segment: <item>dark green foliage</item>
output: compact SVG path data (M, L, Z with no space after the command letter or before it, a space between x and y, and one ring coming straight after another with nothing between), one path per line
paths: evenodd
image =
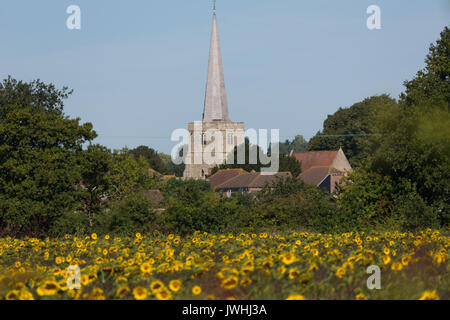
M154 222L156 218L156 210L151 200L146 197L143 193L138 192L127 196L119 201L110 204L110 209L103 212L98 218L94 230L100 233L127 234L129 235L138 232L148 232L154 229Z
M347 184L340 188L339 200L338 203L339 210L345 218L347 223L351 225L354 230L367 230L368 228L377 224L382 224L384 220L388 217L392 208L392 200L393 186L390 178L376 173L367 172L362 169L356 169L347 180Z
M259 172L263 166L260 160L260 155L261 151L260 147L256 145L252 145L246 137L245 143L235 147L233 153L228 156L227 163L214 168L213 169L211 174L215 173L220 169L233 169L240 168L248 172L254 171ZM256 163L251 163L250 159L252 154L256 154ZM245 155L244 164L240 163L242 159L239 159L239 155L244 153L245 151Z
M166 183L161 186L161 190L165 196L174 198L178 199L182 201L191 202L191 203L201 201L203 195L211 190L209 182L202 180L189 179L185 180L173 179L169 179Z
M162 153L159 153L158 155L167 167L168 169L167 174L171 175L175 175L177 177L182 177L184 173L185 168L185 164L183 163L179 164L175 164L172 159L171 155L166 154ZM180 148L179 157L183 159L183 150L184 149Z
M430 45L429 53L426 57L425 61L426 65L425 69L418 72L415 78L404 83L406 89L405 93L401 96L402 100L407 106L419 105L426 99L429 103L429 107L446 109L449 112L450 98L450 31L449 27L445 27L436 43Z
M71 93L65 88L58 90L37 80L26 84L8 77L0 86L0 227L1 233L13 235L38 235L48 232L55 220L62 216L69 208L74 207L83 191L80 187L83 171L80 164L83 160L82 145L97 137L90 123L80 124L80 119L70 119L63 114L63 101Z
M420 209L414 211L417 216L411 219L417 222L411 225L417 225L418 221L434 223L438 219L441 226L449 226L450 204L450 111L449 107L450 85L450 30L446 27L436 45L431 45L429 54L426 59L426 68L418 73L414 79L405 83L407 91L403 94L399 105L389 112L384 114L379 126L382 137L380 141L380 146L368 163L368 169L389 177L396 187L394 196L401 198L402 207L412 207L406 202L416 203Z
M305 138L301 135L296 135L296 137L291 141L287 139L284 143L278 143L279 153L281 155L285 154L289 155L291 151L300 152L302 151L306 151L308 147L308 143ZM272 143L269 147L269 151L268 152L270 153L273 147Z
M95 216L102 206L102 199L106 198L112 181L108 175L113 167L112 155L109 149L100 145L90 145L83 153L83 157L81 158L82 178L82 187L84 190L82 197L83 201L82 208L85 214L88 218L89 224L92 227Z
M239 168L249 172L255 171L256 172L260 172L262 167L263 169L267 165L262 165L260 160L260 156L261 148L258 146L251 145L248 139L246 139L245 144L234 148L234 163L221 165L216 167L212 169L211 175L216 173L219 169L234 169ZM289 157L287 153L279 152L279 172L291 172L293 176L297 177L301 172L301 165L294 157ZM238 151L242 152L243 147L245 150L245 164L238 164ZM250 155L253 151L257 156L257 164L250 164ZM302 136L297 136L296 139L292 143L295 147L298 143L299 146L304 140ZM267 156L271 156L270 147Z
M57 237L61 237L67 234L76 234L81 236L93 233L92 232L92 226L88 217L83 211L67 211L62 216L56 219L49 232L51 236Z
M136 148L129 151L129 154L135 157L136 160L143 156L148 163L150 167L151 168L158 172L162 174L169 174L170 172L169 168L166 163L162 160L157 152L153 149L146 146L140 146Z
M129 154L135 157L136 160L143 156L150 166L150 167L159 173L165 175L175 175L178 177L182 177L184 172L185 167L184 163L178 165L173 163L171 156L163 153L159 153L153 149L146 146L140 146L136 148L129 151ZM182 157L182 148L180 151L180 157Z
M254 206L252 210L243 216L243 222L247 221L248 226L252 229L277 230L313 230L321 232L337 232L348 229L341 223L339 214L336 210L336 204L335 200L322 190L314 186L308 185L302 181L294 178L287 178L279 181L275 188L271 189L266 187L260 193L255 200Z
M211 191L209 183L202 180L182 180L170 179L162 189L165 196L169 198L169 204L167 208L161 215L158 221L160 229L168 232L191 233L197 230L211 232L222 232L230 227L235 219L239 214L241 206L237 199L229 199L222 196Z
M357 103L348 108L341 108L336 112L325 120L323 130L317 134L309 141L308 150L336 150L342 148L352 166L361 166L363 161L369 157L373 152L379 138L377 124L380 111L393 108L396 104L396 101L387 95L381 95L365 99L364 101Z
M289 172L291 173L293 177L297 177L300 175L301 171L301 164L297 159L286 154L280 154L279 159L279 172Z
M211 191L203 194L201 198L197 199L191 199L183 201L173 198L169 201L169 205L166 211L161 214L159 222L162 230L169 232L174 232L184 234L192 233L197 230L215 233L221 233L230 230L234 230L236 218L241 211L236 199L228 199Z

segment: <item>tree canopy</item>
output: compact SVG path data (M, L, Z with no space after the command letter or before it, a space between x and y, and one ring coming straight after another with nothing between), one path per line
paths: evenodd
M82 180L83 144L90 142L97 136L90 123L81 124L79 119L71 119L63 114L63 101L72 93L66 88L59 90L38 80L27 83L9 78L0 83L0 225L2 230L10 234L35 234L49 229L53 221L74 204L80 196L80 184Z
M393 108L396 104L395 100L384 94L379 96L373 96L355 104L348 108L341 108L332 115L329 115L324 122L323 130L319 132L309 141L308 150L335 150L342 148L352 166L361 166L362 162L369 157L374 150L374 145L379 137L379 133L376 125L381 111Z

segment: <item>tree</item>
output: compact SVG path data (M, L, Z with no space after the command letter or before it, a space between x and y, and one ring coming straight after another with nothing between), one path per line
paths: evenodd
M252 145L249 140L250 139L245 138L245 143L235 147L232 153L229 154L227 163L213 168L211 174L215 173L220 169L232 169L241 168L248 172L254 171L259 172L262 166L260 159L260 147L257 145ZM251 154L256 154L256 163L250 163ZM245 153L244 163L240 163L239 154ZM234 159L234 161L230 160Z
M136 148L129 151L129 154L135 157L137 161L141 156L145 158L151 168L158 172L162 174L168 174L169 172L169 168L159 155L155 150L146 146L140 146Z
M446 27L437 43L430 46L430 53L426 56L426 68L418 72L415 78L410 81L405 82L406 90L402 95L399 105L392 109L389 113L385 112L379 124L379 129L382 134L379 147L368 165L369 170L391 177L395 185L399 186L396 191L396 195L403 195L403 199L413 199L418 203L422 203L431 208L443 227L448 225L450 218L450 156L450 115L449 111L450 83L450 30ZM410 193L408 189L415 193L414 197L406 196Z
M291 151L299 152L304 151L306 151L308 146L308 141L302 136L304 135L296 135L294 139L291 142L288 138L284 143L278 143L278 147L280 155L285 154L290 154ZM269 146L268 153L270 153L273 147L271 142Z
M426 67L422 70L418 71L414 79L405 82L406 91L401 95L401 100L408 106L419 105L425 100L429 102L428 105L434 108L440 108L448 110L450 103L450 64L449 60L450 50L450 31L449 27L445 27L436 43L430 45L429 53L425 58Z
M292 151L297 152L306 151L308 146L308 141L301 135L296 135L294 139L291 143L289 152Z
M46 84L38 80L27 83L9 77L0 84L0 228L2 232L12 235L41 235L48 231L57 218L61 217L64 212L75 205L83 192L80 187L82 172L83 144L90 142L97 136L90 123L80 124L80 118L71 119L63 114L63 102L72 93L65 87L60 91L52 84Z
M172 160L172 156L164 153L159 153L159 156L168 168L168 170L167 174L173 174L178 177L182 177L184 173L185 168L185 164L183 163L179 164L175 164ZM182 158L182 149L180 152L180 158Z
M381 95L368 98L361 102L356 103L349 108L341 108L332 115L329 115L325 121L323 130L319 132L309 141L308 150L335 150L342 148L352 166L361 166L364 160L368 158L373 153L376 148L379 137L376 125L380 113L387 109L390 110L396 106L396 101L387 95Z
M259 146L255 145L251 145L248 139L246 139L244 144L240 146L234 148L234 163L230 164L224 164L213 168L211 174L215 174L218 170L223 169L233 169L240 168L248 172L254 171L259 173L265 165L261 164L259 155L261 150ZM279 152L279 172L290 172L296 178L301 172L301 165L295 158L291 157L286 153L283 153ZM241 153L243 148L245 148L245 164L238 164L238 155L240 151ZM250 155L253 151L257 156L257 163L253 164L250 163ZM270 149L269 147L268 156L271 156ZM304 137L298 136L296 137L301 137L300 140Z
M115 202L111 205L111 211L101 217L98 224L99 232L120 234L129 235L133 235L137 232L149 232L156 218L156 211L151 200L143 193L138 192L133 194L128 195L119 201Z
M297 177L300 175L301 171L301 163L294 157L292 157L286 154L280 154L279 159L279 171L282 172L289 172L291 173L293 177Z
M130 154L128 149L125 148L119 151L115 150L112 156L112 164L111 169L107 177L109 186L108 191L108 196L110 200L120 200L131 194L144 189L149 189L160 184L158 178L149 174L150 167L146 158L142 155L138 158Z
M86 191L84 196L83 211L87 214L90 226L93 226L95 216L100 209L102 202L106 197L110 188L110 179L109 175L113 165L111 151L105 147L100 145L90 145L83 154L81 162L82 174L82 188Z

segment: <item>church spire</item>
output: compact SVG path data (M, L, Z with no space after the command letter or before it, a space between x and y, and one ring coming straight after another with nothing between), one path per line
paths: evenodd
M224 78L219 38L215 8L215 1L214 4L214 9L212 31L210 49L208 72L203 118L203 121L207 122L216 121L230 121L229 117Z

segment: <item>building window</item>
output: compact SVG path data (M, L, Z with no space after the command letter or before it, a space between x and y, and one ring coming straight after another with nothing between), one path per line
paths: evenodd
M206 141L207 143L206 138L206 134L202 134L202 141L203 145L206 145Z
M205 173L203 169L202 168L201 175L203 178L205 175Z
M233 145L234 143L234 135L231 133L229 133L228 136L228 143L229 145Z

